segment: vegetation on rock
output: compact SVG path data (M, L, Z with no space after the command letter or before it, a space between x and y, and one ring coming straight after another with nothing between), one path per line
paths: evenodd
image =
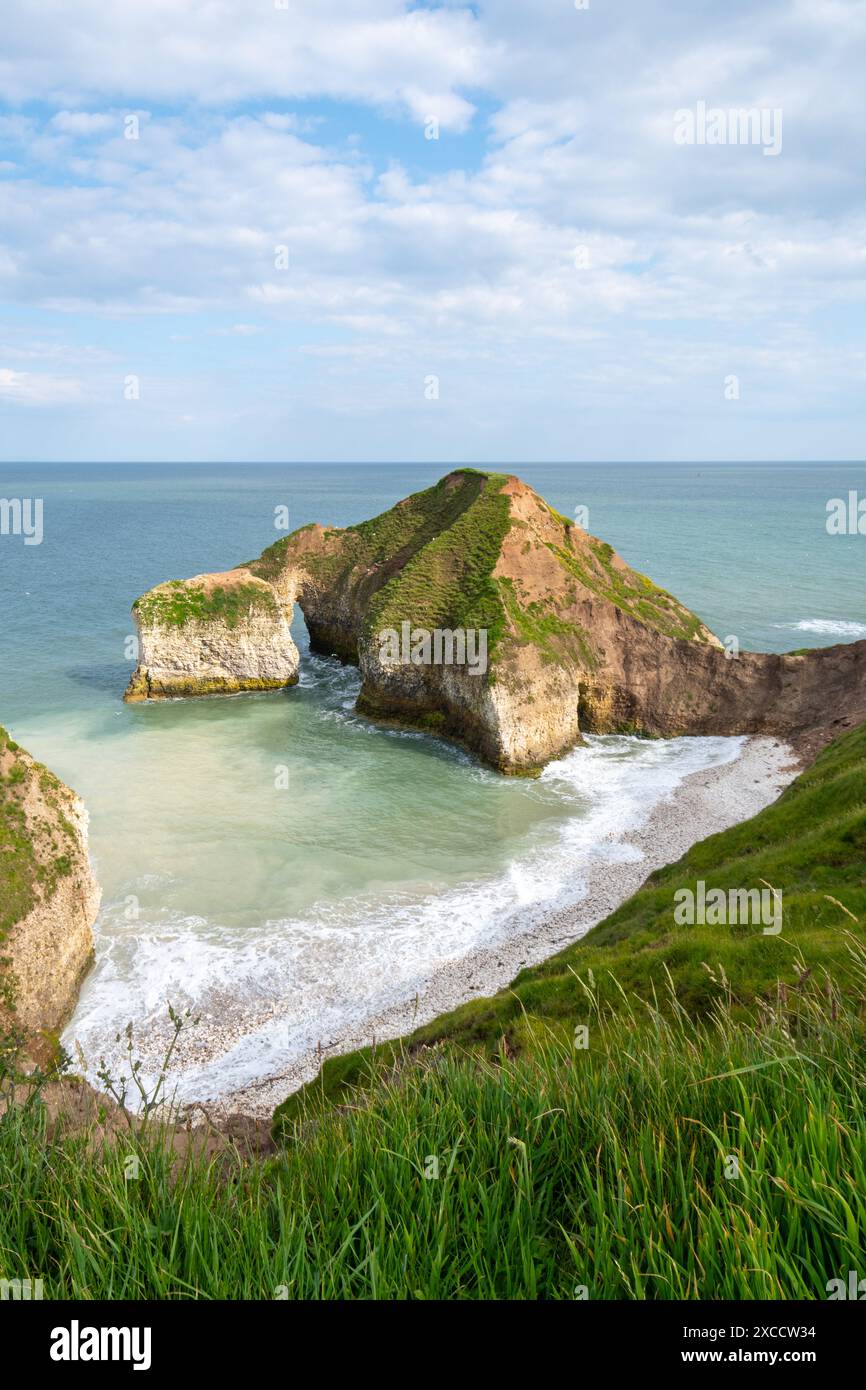
M229 680L213 692L228 693L260 675L260 645L293 646L283 624L239 624L244 601L287 607L297 600L306 618L312 648L361 664L364 680L356 708L377 719L431 729L463 744L492 766L511 775L530 775L577 744L582 734L632 730L646 736L766 734L816 747L866 719L866 642L818 649L802 656L731 651L679 600L627 565L610 546L571 522L516 477L463 468L372 519L344 529L307 526L278 542L243 569L161 586L138 601L138 616L148 623L146 656L130 686L129 698L157 698L165 692L182 694L201 653L172 642L168 627L198 618L196 637L207 647L207 619L239 623L238 643L228 642L223 656ZM432 660L393 661L384 657L376 636L404 626L423 632L463 629L486 633L484 658L478 670L442 670L457 663Z
M298 552L295 542L312 528L308 526L275 543L246 567L256 576L276 583L285 566L299 562L323 588L341 590L353 576L378 575L364 613L363 631L367 637L407 621L424 630L467 628L486 629L491 665L504 637L537 646L546 661L560 660L571 645L590 670L596 665L591 642L581 625L562 616L558 598L527 600L512 579L494 575L507 536L516 523L507 493L508 475L465 468L456 471L372 519L341 530L329 529L321 553ZM587 536L539 498L542 514L562 530L558 543L545 542L562 567L590 591L607 598L634 617L671 637L710 640L699 619L671 596L615 558L611 546ZM522 552L528 556L542 542L528 530Z
M5 728L0 727L0 1016L14 1009L16 982L2 948L12 929L40 903L50 901L62 880L71 874L77 841L75 829L65 814L69 807L71 793L49 770L29 757L9 735Z
M272 591L262 584L252 583L213 584L209 587L175 580L154 588L134 602L133 609L142 622L167 627L181 627L190 622L220 621L232 630L255 608L274 615L278 614L278 606Z
M28 757L0 726L0 944L14 924L26 916L35 904L52 896L59 880L71 871L70 852L75 843L75 830L63 812L68 808L70 793L48 769ZM55 813L51 823L27 812L27 795L32 781L37 781L44 800Z

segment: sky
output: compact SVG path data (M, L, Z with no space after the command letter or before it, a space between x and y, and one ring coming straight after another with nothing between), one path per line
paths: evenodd
M356 0L4 0L0 36L0 460L267 460L412 461L863 459L866 416L866 120L866 0L494 0L479 4ZM758 125L728 117L754 110Z

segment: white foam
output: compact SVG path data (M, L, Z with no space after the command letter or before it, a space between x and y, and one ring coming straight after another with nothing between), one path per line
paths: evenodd
M858 638L866 637L866 623L837 619L804 619L797 622L774 624L778 628L811 632L822 635L830 635L843 637Z
M81 1044L91 1074L102 1056L115 1074L123 1070L123 1048L115 1040L130 1019L135 1024L146 1079L154 1080L165 1041L166 1001L202 1013L204 1035L210 1020L231 1031L219 1057L197 1045L193 1029L178 1054L178 1098L214 1098L261 1079L390 1006L412 1000L435 970L475 949L524 933L555 908L580 901L586 892L585 875L593 863L633 860L641 856L622 837L647 821L654 808L671 796L687 775L734 761L743 739L701 738L653 741L600 737L547 767L537 783L526 783L526 794L564 803L571 814L534 830L531 844L498 875L437 891L418 883L416 891L385 892L319 903L301 917L264 921L256 927L236 928L201 918L162 913L158 921L126 921L122 901L106 904L97 927L97 967L86 980L77 1011L63 1038L67 1048Z

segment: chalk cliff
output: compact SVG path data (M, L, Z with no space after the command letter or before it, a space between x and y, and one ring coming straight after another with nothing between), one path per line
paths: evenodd
M86 812L80 798L0 730L0 1030L17 1029L31 1042L42 1033L57 1033L70 1015L77 999L80 982L91 961L93 945L92 930L101 896L88 859Z
M579 741L581 732L636 732L648 735L763 733L821 743L866 717L866 642L782 656L743 652L733 660L697 616L650 580L634 571L607 545L555 511L517 477L460 469L370 521L342 529L307 526L269 547L262 556L232 571L161 586L138 600L135 609L141 635L141 661L126 698L263 687L262 672L271 662L296 672L298 654L286 630L295 601L303 611L313 647L359 664L363 680L357 708L371 717L420 727L459 740L506 773L532 772ZM460 660L459 636L483 635L484 661ZM233 596L254 589L261 599L246 612ZM451 636L440 654L424 633ZM237 619L228 627L220 613L230 608ZM207 674L216 649L220 675Z
M243 569L219 575L202 575L185 582L173 581L157 586L133 605L139 638L139 663L125 696L129 701L280 688L297 683L299 656L290 632L291 610L286 611L277 600L272 586Z

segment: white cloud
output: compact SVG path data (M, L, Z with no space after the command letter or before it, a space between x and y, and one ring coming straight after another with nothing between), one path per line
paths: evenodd
M51 119L52 127L63 134L86 136L96 135L108 132L118 125L117 119L109 113L99 113L59 111Z
M36 11L29 0L4 0L4 40L0 66L0 96L13 103L53 97L69 105L72 93L83 99L133 94L150 101L192 100L213 106L247 99L328 97L399 106L421 122L434 113L445 127L462 128L474 109L460 91L483 83L488 65L477 22L470 9L410 7L399 0L293 0L284 10L267 0L252 5L245 0L150 0L144 5L105 0L44 0Z
M448 385L431 448L473 438L526 443L527 411L542 412L553 453L568 454L577 414L622 431L624 416L668 418L670 438L689 401L715 401L723 374L741 369L748 380L741 417L762 400L770 413L840 399L862 375L862 360L834 341L833 315L847 316L866 299L866 200L861 173L860 80L865 8L825 0L730 0L722 12L681 0L575 10L564 0L505 0L411 8L397 0L293 0L289 12L224 0L155 0L147 6L45 0L39 22L25 0L8 0L0 86L10 100L55 94L59 111L44 121L12 111L0 123L13 158L0 182L0 292L24 314L54 312L92 338L94 317L124 336L126 355L150 367L146 418L263 420L282 438L287 417L306 411L401 420L425 371L441 371ZM780 103L786 116L783 154L771 161L754 148L678 148L672 140L672 112L699 100L724 106ZM304 96L365 104L376 112L334 146L320 114L276 109ZM82 359L73 367L92 401L117 395L99 362ZM167 365L141 325L161 315L171 320L159 343L179 345L177 371ZM237 339L239 370L225 379L196 352L226 359ZM302 397L272 381L304 365ZM419 123L435 114L443 126L441 143L425 142ZM140 139L124 139L123 117L140 114ZM480 104L468 146L453 141ZM4 398L42 388L10 383Z
M47 406L66 405L83 400L83 384L77 380L27 372L20 372L0 367L0 399L11 403L33 406Z

